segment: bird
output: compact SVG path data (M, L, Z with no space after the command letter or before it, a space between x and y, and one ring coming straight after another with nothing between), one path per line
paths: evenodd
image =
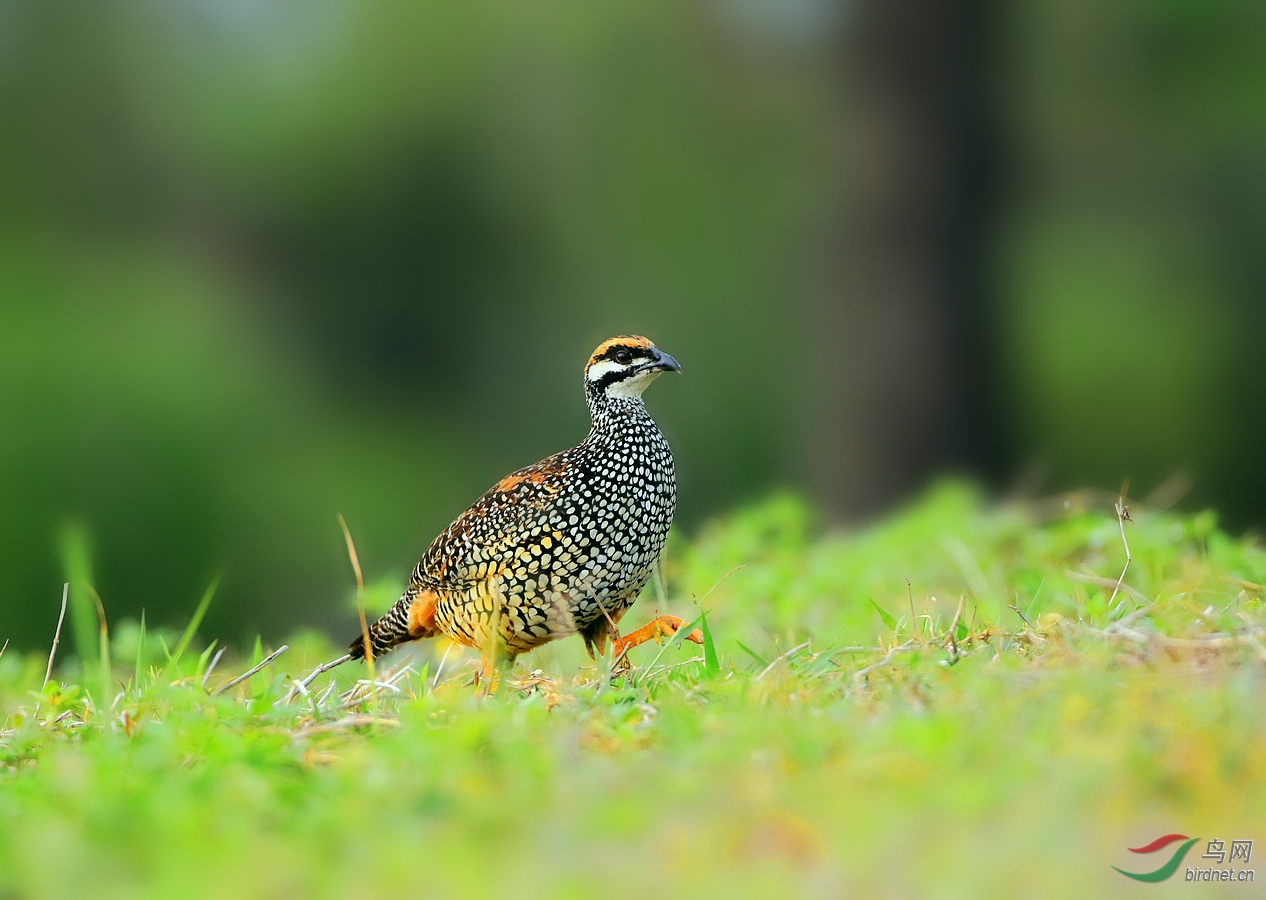
M676 481L672 451L644 404L642 393L661 373L682 371L678 361L641 335L619 335L597 346L584 368L584 391L592 422L587 436L576 446L507 475L490 488L433 540L418 562L400 599L350 643L346 659L373 658L407 642L440 636L480 651L484 675L492 685L519 655L563 637L580 634L591 657L604 654L610 642L617 662L627 667L627 651L645 641L673 635L686 623L677 616L661 615L623 637L617 627L651 576L660 558L676 509ZM702 644L701 632L696 628L686 638Z

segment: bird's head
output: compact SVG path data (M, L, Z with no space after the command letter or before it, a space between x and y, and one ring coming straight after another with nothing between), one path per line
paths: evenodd
M647 338L634 335L624 335L609 339L598 346L585 367L586 392L593 397L638 398L649 384L664 371L681 372L681 367L673 357L661 351Z

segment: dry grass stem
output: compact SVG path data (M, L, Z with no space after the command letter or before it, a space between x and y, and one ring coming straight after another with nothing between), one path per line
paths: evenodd
M1142 603L1150 603L1150 598L1128 584L1123 584L1116 580L1090 573L1078 572L1067 569L1063 572L1067 577L1076 582L1106 587L1119 587L1120 591L1125 593Z
M760 680L779 665L801 651L805 650L811 645L811 641L806 641L790 649L773 660L757 675L755 680Z
M300 739L314 734L341 731L360 726L376 725L380 726L397 727L401 724L398 720L379 716L363 715L349 715L332 722L310 725L296 731L293 735L293 739Z
M337 517L344 537L348 554L354 572L357 588L357 608L364 650L364 657L371 679L373 674L374 655L364 605L364 579L357 552L350 530L341 512Z
M376 700L384 693L402 694L406 693L397 683L411 674L417 674L409 663L404 663L395 669L386 671L380 679L359 679L352 688L340 695L340 709L350 708L372 700Z
M449 655L456 643L456 642L449 640L441 658L432 681L431 690L434 692L439 683L439 679Z
M1124 527L1126 521L1133 521L1130 517L1128 506L1124 504L1124 497L1120 496L1114 506L1126 555L1126 561L1121 573L1107 602L1107 606L1110 610L1114 600L1120 589L1132 560L1132 557Z
M273 705L280 706L291 701L297 693L307 694L306 688L320 675L350 660L351 654L346 654L336 659L318 666L302 680L292 682L292 686L285 696Z
M965 607L965 601L966 597L965 593L960 593L960 600L948 632L948 636L951 647L951 660L955 661L958 659L959 653L956 637L956 631Z
M57 625L49 656L43 683L41 690L46 686L51 676L51 671L60 639L60 635L63 623L68 601L69 582L65 582L63 588L63 592L60 611Z
M1155 609L1158 604L1156 601L1133 611L1107 626L1105 631L1109 632L1126 630L1137 620L1149 614Z
M594 595L594 598L607 621L610 627L612 642L611 646L613 651L620 639L617 624L610 615L600 598ZM627 658L628 647L622 647L620 653L614 657L610 665L613 674L621 664L629 665Z
M869 674L874 671L888 665L896 653L914 649L919 645L918 642L912 640L900 645L890 648L882 659L854 673L852 677L855 682L859 682Z
M217 696L229 690L247 680L272 663L281 655L289 649L288 645L283 645L266 657L259 663L240 675L221 685L211 692L211 696Z
M201 679L201 687L205 690L207 687L208 681L213 673L225 652L228 647L222 646L215 653Z

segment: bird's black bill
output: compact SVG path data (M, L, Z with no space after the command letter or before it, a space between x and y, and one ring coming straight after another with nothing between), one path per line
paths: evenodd
M682 368L674 357L656 349L656 359L647 367L666 371L681 372Z

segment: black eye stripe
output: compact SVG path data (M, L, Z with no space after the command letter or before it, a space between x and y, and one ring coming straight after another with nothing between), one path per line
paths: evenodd
M609 387L617 382L630 378L639 373L637 370L616 370L603 375L594 385L596 389L604 391Z
M613 361L625 364L637 359L649 359L653 357L646 348L623 345L617 345L607 349L599 359ZM620 354L624 354L626 358L620 360Z

